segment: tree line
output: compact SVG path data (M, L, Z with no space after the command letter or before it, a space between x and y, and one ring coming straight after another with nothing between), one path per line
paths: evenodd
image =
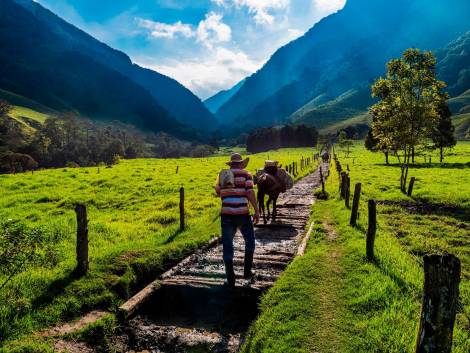
M247 138L247 151L251 153L256 153L283 148L306 147L316 147L318 140L319 133L314 127L310 127L303 125L295 126L287 125L282 127L274 127L257 129L249 134Z
M365 147L370 150L383 152L388 165L390 153L400 158L399 151L404 156L403 164L414 163L417 149L438 149L440 153L440 160L442 164L445 149L454 147L456 143L450 110L447 104L449 96L444 90L447 85L436 78L436 57L430 52L423 52L418 49L408 49L401 58L391 60L387 65L387 72L386 77L379 78L372 86L372 96L378 98L378 102L369 109L372 117L372 125L365 139Z
M91 121L80 117L73 113L65 113L57 117L49 117L42 123L27 121L31 126L25 128L24 124L8 116L12 108L7 102L0 102L0 173L14 173L39 168L91 166L102 164L111 165L117 163L122 158L131 159L141 157L170 157L177 158L183 156L205 157L215 152L214 148L210 146L194 144L182 141L163 133L149 133L145 134L131 126L119 122L107 123Z

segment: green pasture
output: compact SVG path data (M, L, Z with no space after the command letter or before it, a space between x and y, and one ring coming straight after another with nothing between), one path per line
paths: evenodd
M470 350L470 142L457 144L440 165L437 153L432 153L432 164L424 163L424 155L419 155L414 166L410 166L410 175L417 178L414 195L410 198L399 191L401 169L395 157L390 159L392 165L386 167L384 155L367 152L358 142L348 156L336 146L336 152L345 171L349 165L352 191L357 182L363 183L358 228L349 227L350 211L338 197L339 179L334 167L325 186L331 197L326 201L317 201L313 208L312 220L316 225L305 256L294 261L280 279L262 300L260 317L252 326L242 352L247 353L360 352L395 353L414 352L420 314L423 280L422 255L429 253L453 253L462 261L462 278L460 288L461 307L458 313L454 336L453 353L466 353ZM376 241L376 263L367 262L365 255L365 234L367 227L367 199L378 200L378 229ZM427 162L431 153L427 152Z
M5 351L20 347L38 347L36 343L44 340L30 334L55 324L72 319L84 312L96 308L113 309L163 271L211 238L219 234L218 214L220 201L216 196L213 188L218 171L226 167L227 156L218 156L212 158L190 159L154 159L124 160L112 167L73 168L46 170L14 175L0 175L0 220L10 219L25 222L31 227L40 227L56 245L48 266L27 269L11 281L0 293L0 350L3 344ZM91 270L85 278L77 279L72 274L75 264L75 238L76 226L74 206L78 202L88 204L90 260ZM295 161L299 164L299 178L313 170L316 166L300 171L300 157L312 157L315 149L285 149L278 151L253 155L247 169L252 172L262 167L265 159L276 159L285 166ZM181 186L185 187L187 227L183 232L179 231L179 190Z

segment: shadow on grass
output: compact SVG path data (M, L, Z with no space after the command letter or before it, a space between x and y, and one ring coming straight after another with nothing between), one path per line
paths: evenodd
M400 276L395 273L391 272L388 267L384 264L376 257L373 261L369 261L371 263L377 267L382 273L388 277L399 287L401 291L405 291L412 292L416 290L420 290L417 287L401 278Z
M178 236L179 235L185 231L180 229L179 229L174 232L174 233L169 236L167 240L162 244L167 245L173 242Z
M414 214L425 215L432 215L448 217L454 218L462 222L469 222L470 218L470 207L466 206L454 205L435 203L430 203L423 199L418 198L414 198L415 202L398 201L386 200L382 200L377 202L378 204L386 206L394 206L399 207L405 210L410 213Z
M355 227L355 229L356 229L361 232L365 237L367 230L365 226L361 224L357 224Z
M37 308L45 306L53 302L56 297L64 293L65 290L71 283L80 278L76 273L75 270L71 270L62 277L58 278L50 283L40 296L34 299L31 304L33 308Z
M428 169L432 168L451 169L463 169L470 168L470 162L466 162L468 163L430 163L432 164L426 163L421 163L409 164L409 168L412 169ZM383 163L379 164L375 164L376 166L401 168L403 164L399 163L394 163L388 164Z

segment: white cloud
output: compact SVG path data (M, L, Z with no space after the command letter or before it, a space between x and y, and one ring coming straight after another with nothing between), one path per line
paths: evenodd
M204 100L223 89L233 86L247 76L253 73L261 67L264 62L260 62L250 59L247 54L242 51L233 51L223 47L218 47L211 50L205 58L179 61L175 60L170 61L162 65L150 65L152 69L174 78L191 90L196 93Z
M180 21L173 24L162 23L140 18L138 18L137 21L139 26L146 29L150 30L151 35L156 38L168 38L172 39L178 36L189 38L194 36L194 32L189 24L184 24Z
M317 10L319 10L322 14L329 14L335 12L340 9L344 7L346 0L313 0L314 6Z
M186 24L179 21L172 24L157 22L146 19L138 18L136 19L139 26L150 31L150 35L155 38L164 38L173 39L177 37L194 38L208 47L212 47L213 44L228 42L230 41L232 32L230 26L222 22L223 16L214 12L206 13L205 19L200 21L196 29L190 24Z
M266 25L272 25L275 20L275 16L274 12L281 10L287 10L290 4L290 0L212 0L212 2L219 6L224 7L228 7L229 5L233 5L239 8L246 7L253 18L257 24Z
M198 40L210 47L214 43L218 43L227 42L231 40L231 27L222 22L223 16L210 11L206 16L204 20L199 23L197 30L197 36Z

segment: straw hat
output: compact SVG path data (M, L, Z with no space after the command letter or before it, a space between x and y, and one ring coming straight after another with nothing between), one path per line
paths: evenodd
M242 169L246 168L247 164L248 165L249 160L248 156L245 160L239 153L235 153L231 155L231 157L230 161L226 163L228 165L232 167L236 166Z

